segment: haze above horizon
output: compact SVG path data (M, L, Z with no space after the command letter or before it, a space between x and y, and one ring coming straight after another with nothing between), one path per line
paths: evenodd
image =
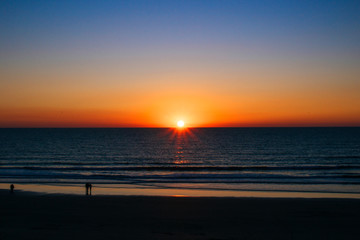
M178 121L183 120L187 127L261 127L322 126L360 126L360 1L147 1L56 1L0 1L0 12L0 127L176 127Z

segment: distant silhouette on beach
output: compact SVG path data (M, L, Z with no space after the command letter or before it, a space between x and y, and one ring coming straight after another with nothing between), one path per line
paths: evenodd
M86 195L91 195L92 193L92 184L88 183L85 184L86 191Z
M10 188L10 193L14 193L14 188L15 188L13 183L12 185L11 183Z

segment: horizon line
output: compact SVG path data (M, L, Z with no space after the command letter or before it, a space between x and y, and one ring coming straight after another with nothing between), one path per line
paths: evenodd
M174 127L0 127L0 129L178 129L180 128ZM345 126L235 126L213 127L186 127L182 129L212 129L219 128L217 129L230 128L359 128L360 126L360 125L348 126L343 125Z

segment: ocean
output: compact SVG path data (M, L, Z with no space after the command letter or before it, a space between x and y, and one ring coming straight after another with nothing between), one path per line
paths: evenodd
M360 193L360 128L325 128L191 128L182 130L162 128L129 128L103 129L99 128L87 129L0 129L0 183L31 184L83 184L89 181L96 186L107 185L121 186L125 185L137 188L180 189L226 191L284 191L340 193Z

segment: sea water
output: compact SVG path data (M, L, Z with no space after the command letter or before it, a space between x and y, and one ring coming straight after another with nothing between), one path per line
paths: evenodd
M67 184L82 184L86 182L99 185L123 185L139 188L233 191L279 191L360 193L360 128L202 128L180 129L155 128L79 129L0 129L0 183Z

